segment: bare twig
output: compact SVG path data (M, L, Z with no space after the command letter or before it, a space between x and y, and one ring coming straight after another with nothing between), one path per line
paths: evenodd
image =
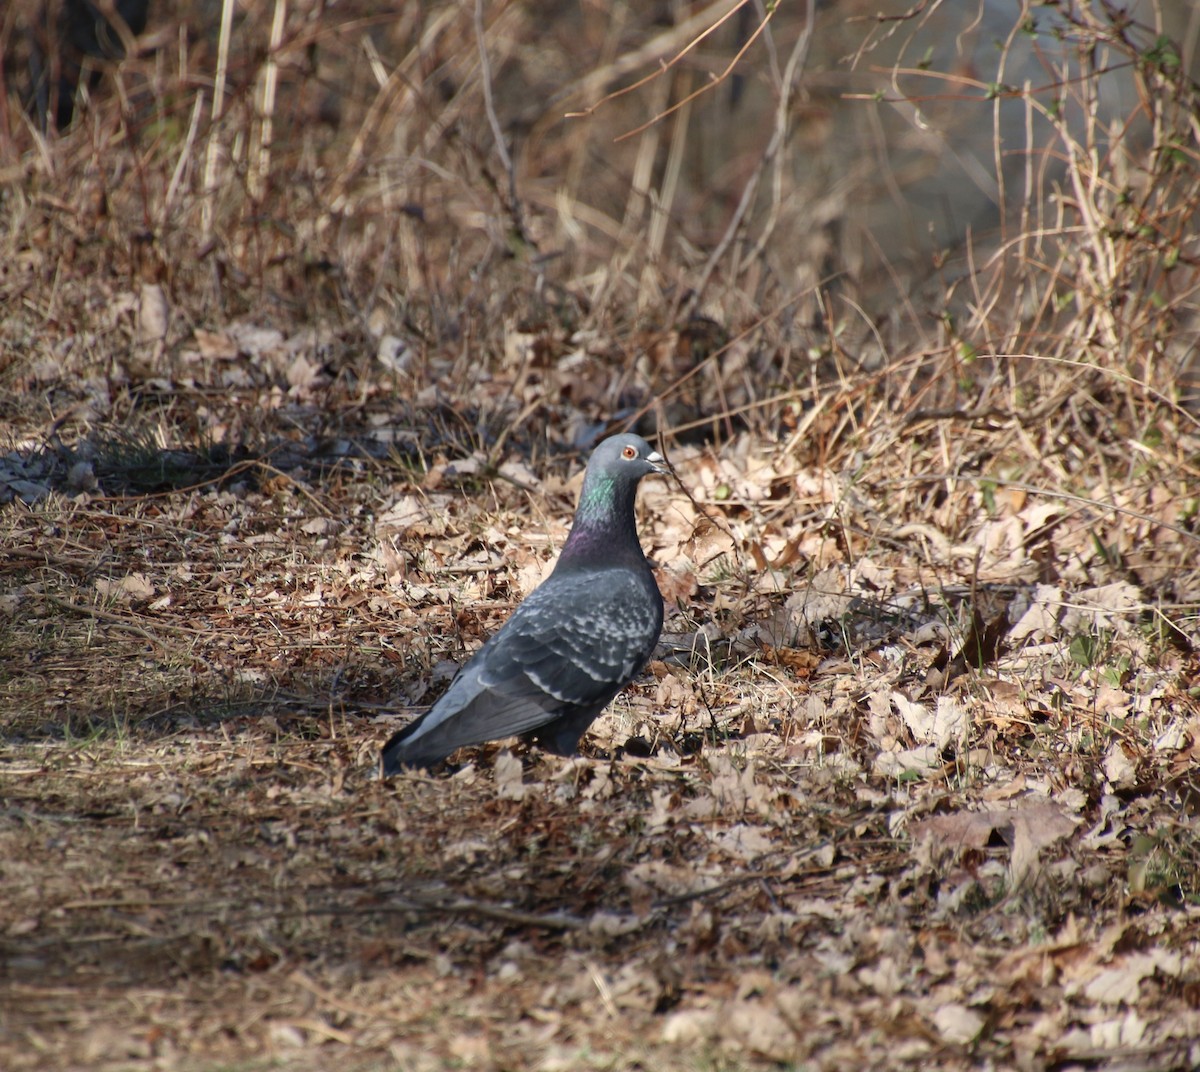
M722 5L720 1L691 16L688 21L674 28L673 36L691 39L668 61L660 61L659 69L628 86L609 93L585 110L566 113L566 118L580 118L589 116L608 103L620 97L638 90L664 74L677 64L704 40L718 29L744 6L754 0L741 0L713 22L712 11ZM631 63L640 62L640 55L635 59L628 56L623 57L623 67L627 69ZM651 124L646 124L636 130L628 132L616 140L632 136ZM660 41L651 43L642 53L662 45ZM615 72L606 72L606 77L611 77ZM703 90L698 90L697 95L710 87L706 86ZM652 122L663 116L657 116Z
M282 42L287 6L286 0L275 0L274 9L266 58L263 69L259 95L259 136L253 143L254 156L250 164L248 179L251 196L259 200L265 195L270 171L275 104L278 78L278 55Z
M223 0L217 52L217 66L214 78L212 106L212 128L210 132L204 167L202 213L202 234L206 240L211 236L215 215L215 201L220 183L224 152L219 123L224 111L229 51L234 13L234 0Z
M507 178L507 209L517 233L523 242L530 243L522 206L518 194L515 166L509 151L506 138L496 114L490 57L488 52L484 19L484 0L475 0L474 13L474 27L480 63L480 77L486 114L496 150Z

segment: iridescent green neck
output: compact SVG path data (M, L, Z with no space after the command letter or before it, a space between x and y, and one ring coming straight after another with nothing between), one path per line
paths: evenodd
M613 561L634 556L644 558L637 538L634 515L634 503L637 482L587 472L573 525L560 557L568 561L595 557Z

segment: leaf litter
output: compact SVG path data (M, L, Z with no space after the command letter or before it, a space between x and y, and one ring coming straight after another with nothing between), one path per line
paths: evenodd
M1198 956L1194 883L1180 875L1183 900L1168 909L1152 882L1130 895L1127 831L1156 829L1173 811L1151 788L1175 754L1196 748L1195 715L1164 704L1172 686L1146 669L1111 683L1071 662L1064 628L1125 630L1142 605L1128 585L1029 591L1042 624L1020 635L1033 609L1010 611L1018 641L1058 642L1029 676L1030 647L1017 645L942 694L931 691L921 669L955 628L954 596L938 607L908 599L906 556L850 569L841 551L776 517L769 536L741 503L767 501L784 465L741 471L738 501L698 498L720 538L668 487L655 488L639 508L647 548L665 558L670 652L598 722L579 760L490 746L472 750L449 776L374 780L375 750L399 719L396 701L419 703L543 576L571 501L549 481L529 522L529 494L505 481L476 497L401 478L372 511L351 478L312 497L282 499L262 485L200 488L173 502L93 502L86 492L6 515L6 547L38 544L56 572L30 566L6 592L5 615L42 631L36 673L43 702L9 725L4 777L5 1034L26 1040L7 1067L39 1067L47 1058L166 1066L339 1050L364 1067L383 1055L415 1067L535 1059L547 1067L639 1060L682 1069L699 1053L736 1064L953 1066L974 1051L1005 1061L1091 1060L1106 1048L1172 1057L1193 1045ZM1158 750L1130 741L1119 727L1135 710L1162 725ZM688 481L692 462L737 472L733 458L686 450L676 464ZM93 991L58 1031L62 994ZM789 565L772 565L791 540L805 550ZM10 711L29 678L8 679ZM461 467L433 484L480 474Z

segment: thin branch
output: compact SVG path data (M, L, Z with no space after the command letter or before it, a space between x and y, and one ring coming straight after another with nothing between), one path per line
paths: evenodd
M486 114L494 139L496 150L508 180L507 209L514 227L522 242L532 244L525 222L521 204L518 197L515 167L495 108L490 59L486 45L486 32L483 14L483 0L476 0L474 11L474 27L481 66L480 77Z
M659 69L628 86L607 94L594 104L585 110L565 113L565 118L586 118L606 104L620 97L638 90L664 74L677 64L706 38L711 35L751 0L740 0L731 9L686 44L673 58L666 62L660 61ZM636 132L632 132L621 137L627 137Z
M719 75L710 74L709 81L671 106L639 126L616 137L613 141L618 143L635 136L687 105L703 94L708 92L723 83L738 65L745 54L765 30L778 5L769 8L755 30ZM654 77L663 72L659 71ZM809 0L810 5L814 0Z
M787 137L790 94L794 83L809 47L815 15L815 0L807 0L805 28L797 40L788 63L784 81L780 88L780 98L776 113L776 119L770 140L745 186L738 204L722 236L708 258L682 310L685 317L690 318L698 307L710 279L736 237L753 202L763 175L768 167L776 158ZM775 8L770 8L750 40L754 40L765 28ZM760 245L754 255L758 255Z

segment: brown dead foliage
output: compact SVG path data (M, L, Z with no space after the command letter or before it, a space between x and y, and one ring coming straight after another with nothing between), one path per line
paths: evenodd
M471 5L295 5L270 48L270 11L247 8L229 51L225 113L210 112L218 33L171 3L69 131L44 139L7 99L0 323L0 1065L6 1069L441 1068L507 1069L1190 1068L1200 1063L1200 690L1196 471L1200 429L1175 379L1200 271L1184 224L1200 205L1187 80L1128 26L1076 26L1131 61L1157 141L1117 189L1098 125L1056 128L1073 198L956 277L934 277L937 315L884 317L857 341L840 287L795 290L778 268L790 249L811 277L807 207L751 199L742 245L706 268L733 209L703 179L679 188L670 244L650 213L639 159L679 165L686 113L647 134L667 157L608 138L639 123L633 95L556 135L557 85L593 104L631 56L663 58L687 42L680 25L612 24L608 12L483 5L494 106L533 145L506 175L480 88L486 79ZM568 527L585 448L611 426L659 434L682 480L643 485L638 520L668 611L656 659L585 737L583 756L561 760L505 742L462 751L443 772L377 780L378 747L545 576ZM718 188L737 192L758 165L747 124L730 134ZM653 108L690 93L697 72L673 69ZM276 62L275 133L264 134L266 71ZM818 84L801 109L806 139L820 134ZM872 49L913 26L871 23Z

